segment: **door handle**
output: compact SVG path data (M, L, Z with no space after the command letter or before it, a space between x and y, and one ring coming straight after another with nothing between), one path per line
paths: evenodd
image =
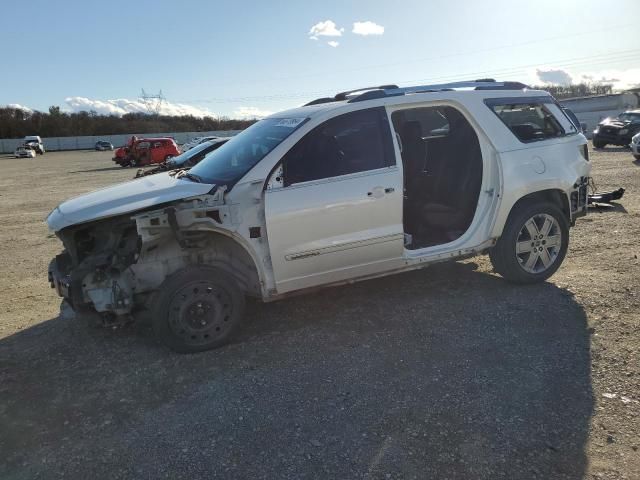
M366 193L369 197L380 198L384 196L386 194L394 192L396 190L392 187L390 187L384 188L380 186L379 186L372 188L372 190Z

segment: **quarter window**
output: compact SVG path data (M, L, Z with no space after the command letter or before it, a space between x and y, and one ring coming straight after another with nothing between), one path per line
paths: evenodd
M352 112L332 118L314 129L302 138L284 157L283 164L284 182L285 186L308 181L317 180L373 170L395 165L392 141L385 109L382 107Z
M526 143L534 141L539 141L563 136L572 133L576 133L576 129L556 105L552 104L534 103L511 103L507 104L491 104L490 107L519 140Z

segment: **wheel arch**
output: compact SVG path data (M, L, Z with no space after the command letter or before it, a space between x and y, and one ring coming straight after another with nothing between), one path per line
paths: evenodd
M557 206L565 215L568 222L571 226L571 213L569 199L567 195L563 190L555 188L550 188L529 193L519 198L511 207L505 221L494 229L494 237L498 237L501 236L505 226L510 220L515 210L525 203L551 203Z
M245 244L244 240L230 232L208 231L205 235L205 248L192 254L195 263L217 267L227 271L236 280L243 291L249 296L262 297L263 273L259 267L260 264L249 246Z

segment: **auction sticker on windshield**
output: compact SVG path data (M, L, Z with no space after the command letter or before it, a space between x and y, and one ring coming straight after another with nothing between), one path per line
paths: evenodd
M306 118L302 117L303 118L290 118L282 119L274 126L279 127L295 128L298 126L303 122L304 122Z

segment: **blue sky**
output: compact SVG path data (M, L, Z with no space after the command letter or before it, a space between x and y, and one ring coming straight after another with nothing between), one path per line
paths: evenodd
M516 2L508 1L342 1L169 1L165 0L92 2L88 0L30 1L3 0L1 10L4 20L0 35L0 50L4 68L0 80L0 105L16 104L43 111L55 104L66 110L94 109L100 113L130 111L141 108L137 98L142 88L155 93L161 89L171 110L232 116L259 115L292 107L314 98L353 87L392 83L407 85L491 76L533 83L579 81L585 78L615 79L619 88L640 82L640 28L637 22L638 0L615 0L617 15L604 15L601 0ZM354 34L354 22L372 22L355 30L371 35ZM314 30L316 39L309 38L312 27L326 21Z

